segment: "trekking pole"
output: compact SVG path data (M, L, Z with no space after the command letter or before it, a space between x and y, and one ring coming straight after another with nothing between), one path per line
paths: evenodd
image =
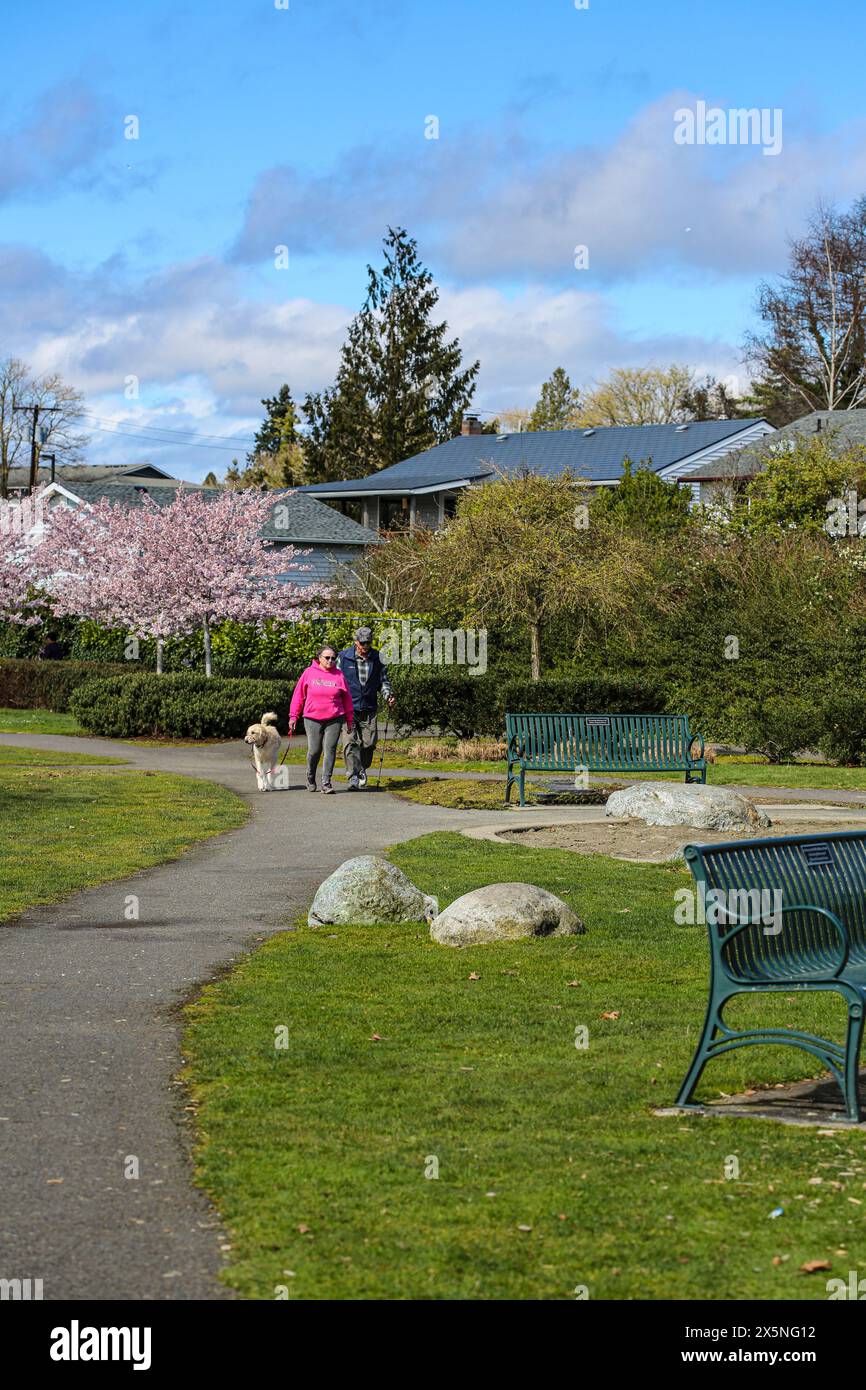
M380 757L377 778L377 790L380 784L381 774L384 757L385 747L387 740L390 715L390 708L386 716L386 722L382 745L382 751Z

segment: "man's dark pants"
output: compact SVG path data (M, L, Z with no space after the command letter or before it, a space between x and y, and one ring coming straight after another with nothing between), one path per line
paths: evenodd
M372 764L378 736L377 714L375 710L366 712L355 712L352 731L343 730L343 752L348 777L358 777L362 770L368 770Z

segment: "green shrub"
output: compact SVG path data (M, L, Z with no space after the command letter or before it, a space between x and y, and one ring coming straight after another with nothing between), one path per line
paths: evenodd
M258 721L263 713L272 710L278 714L280 731L285 733L293 682L281 680L266 681L185 674L157 675L148 673L88 681L77 689L70 703L70 709L87 732L110 737L126 738L143 736L189 738L241 738L249 725Z
M80 685L95 678L122 674L122 679L129 679L132 672L128 663L106 663L6 658L0 660L0 707L13 708L40 708L58 712L66 711L70 705L70 698Z
M825 697L822 703L822 730L818 746L826 758L841 764L864 766L866 762L866 698L861 694L838 691Z
M398 725L417 733L433 728L460 738L503 735L506 712L590 712L649 713L662 711L663 703L660 691L647 681L622 680L613 675L551 677L536 682L491 672L475 677L463 670L454 674L417 666L395 667L390 668L397 703L395 714Z
M212 629L212 653L214 674L246 674L256 671L300 672L313 659L318 648L325 642L333 643L339 649L351 645L353 631L363 624L371 627L376 641L380 632L409 616L395 613L378 614L344 612L320 615L296 622L280 619L245 623L229 620L214 625ZM73 659L111 661L128 659L128 634L121 630L106 629L89 620L81 620L72 630L70 655ZM204 671L203 633L196 631L183 637L165 639L163 650L163 665L165 673L187 671L196 673ZM149 638L138 640L138 663L145 670L156 670L156 641Z

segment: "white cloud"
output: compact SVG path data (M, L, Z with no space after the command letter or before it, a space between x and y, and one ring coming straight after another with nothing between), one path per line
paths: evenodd
M697 101L695 93L674 92L645 106L612 143L544 153L498 131L443 133L441 141L417 141L386 153L371 143L347 152L328 173L310 177L287 165L264 172L255 183L233 255L249 263L270 256L274 243L285 242L300 254L369 247L389 223L409 226L445 275L465 279L513 277L565 279L572 270L575 244L589 244L594 275L604 282L669 265L728 274L772 272L784 260L787 236L798 231L819 195L846 200L859 195L866 183L866 123L859 121L823 136L804 130L787 118L781 155L769 160L758 146L683 146L674 143L674 112ZM709 104L742 105L711 98Z

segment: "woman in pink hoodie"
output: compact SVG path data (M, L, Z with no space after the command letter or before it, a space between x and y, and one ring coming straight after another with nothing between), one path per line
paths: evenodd
M293 736L299 717L303 716L308 745L306 769L307 791L317 791L316 774L319 761L323 756L323 777L321 791L326 794L333 794L331 780L339 739L344 719L349 732L353 726L353 703L344 675L336 666L337 656L335 647L326 644L318 650L316 658L300 677L295 687L290 705L289 734Z

